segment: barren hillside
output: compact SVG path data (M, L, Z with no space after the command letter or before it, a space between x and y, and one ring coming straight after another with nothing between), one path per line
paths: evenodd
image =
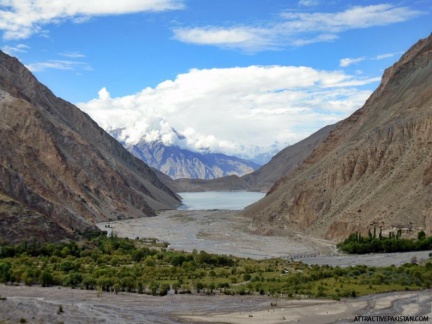
M426 229L430 233L432 229L432 70L432 35L416 43L398 62L385 71L381 84L366 102L364 106L338 125L330 134L297 169L276 183L264 199L246 209L245 214L253 218L255 225L261 227L264 232L267 227L292 228L337 241L355 231L365 232L373 226L379 226L387 232L400 228L406 230Z
M41 240L56 240L74 235L85 230L95 228L93 224L104 220L155 215L155 210L170 208L178 205L179 201L176 195L162 183L149 167L133 156L85 114L71 104L57 97L37 80L18 60L0 52L0 236L0 240L17 242L34 238Z

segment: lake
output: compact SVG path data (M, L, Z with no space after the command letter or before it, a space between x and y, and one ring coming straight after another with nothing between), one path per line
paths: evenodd
M183 199L183 205L178 208L180 210L200 210L207 209L205 210L213 209L236 210L240 210L264 197L266 193L257 192L235 191L211 191L209 192L184 192L179 194Z

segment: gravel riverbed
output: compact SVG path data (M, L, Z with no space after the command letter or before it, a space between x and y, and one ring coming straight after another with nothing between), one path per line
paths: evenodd
M338 252L333 242L306 236L288 231L282 236L264 236L255 234L251 225L251 219L241 216L238 212L225 210L200 210L188 211L170 210L161 213L155 217L125 220L98 224L99 228L103 230L112 231L120 237L138 238L155 238L169 243L169 248L191 252L194 249L214 253L259 259L279 257L301 261L308 264L331 265L343 267L360 264L375 266L401 265L414 259L418 261L429 258L429 251L360 255L345 255Z

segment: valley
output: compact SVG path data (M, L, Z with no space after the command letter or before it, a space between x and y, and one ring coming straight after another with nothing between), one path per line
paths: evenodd
M189 211L176 210L162 212L156 217L110 222L99 223L98 227L102 230L108 230L108 236L112 232L120 237L127 237L131 239L140 238L156 238L161 241L168 242L171 249L191 252L195 249L213 253L249 258L259 259L318 254L332 254L335 246L329 241L307 238L293 232L284 233L283 236L275 236L276 233L269 232L267 236L254 234L254 229L251 225L250 220L234 211L211 210Z
M250 220L237 211L221 210L175 210L160 212L156 217L99 223L97 227L118 236L132 239L141 238L153 238L167 243L170 250L182 250L188 252L195 250L215 254L229 255L260 260L271 258L283 258L289 260L300 261L306 264L327 265L345 267L359 265L379 267L409 263L414 258L419 261L430 259L429 255L430 251L419 251L415 252L350 255L339 252L334 242L305 235L299 232L286 230L280 231L269 228L266 235L262 235L253 225Z
M348 323L361 316L411 316L420 321L431 319L431 290L415 290L424 288L422 283L406 282L410 290L403 293L400 278L381 283L375 278L384 278L381 273L388 273L390 265L409 264L401 270L409 272L413 267L426 271L427 267L410 264L414 260L422 264L427 260L429 251L355 256L343 255L338 252L333 242L307 236L295 231L269 229L266 235L257 234L250 220L237 211L225 210L170 210L160 212L154 217L100 223L96 225L110 237L129 238L129 242L151 242L160 251L150 259L156 261L156 266L148 264L149 256L140 262L125 264L135 253L126 251L126 246L99 258L104 263L92 261L94 253L79 253L79 255L92 255L80 260L68 255L60 264L60 268L68 262L87 263L78 267L93 269L86 277L119 270L113 280L121 283L120 291L116 293L110 288L85 288L84 281L79 287L71 286L65 280L73 271L63 279L63 286L55 285L46 287L30 284L0 285L0 323L8 324L25 321L31 323L152 323L254 323L267 324L292 322L313 323ZM167 265L156 260L164 260L173 255L178 255L179 251L192 252L195 258L204 252L215 254L242 258L235 261L238 274L229 278L239 278L227 289L218 288L209 293L210 286L229 279L221 274L230 268L197 263L193 272L183 265L169 266L177 271L167 271ZM155 281L173 286L176 279L185 281L179 290L192 289L192 294L174 294L174 287L168 291L166 296L149 296L151 287ZM313 273L325 271L328 266L344 269L339 275L295 285L289 281L297 277L313 278ZM123 285L125 271L131 271L146 289L145 294L137 293L134 284L131 293ZM258 289L258 284L271 290L263 294L243 289ZM333 293L359 294L358 298L334 297ZM298 288L312 290L287 298L287 294L292 294ZM243 282L240 278L245 278L244 271L252 271L253 279ZM260 274L266 278L265 282L256 284L256 277ZM354 274L365 269L371 272L360 277ZM204 283L202 291L196 291L199 282ZM318 298L321 286L326 298ZM373 285L366 286L363 280L373 280ZM400 291L370 294L375 291L391 291L395 289ZM108 278L100 277L93 285ZM50 267L56 268L51 257ZM211 277L212 268L217 277ZM286 280L290 285L280 285ZM28 257L26 263L32 262Z

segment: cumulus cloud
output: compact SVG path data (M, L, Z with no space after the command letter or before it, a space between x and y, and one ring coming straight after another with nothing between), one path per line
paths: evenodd
M252 156L257 151L267 149L276 142L283 146L295 143L323 126L340 120L361 106L370 94L369 90L361 90L356 87L380 80L376 78L367 79L346 74L341 71L320 71L309 67L285 66L249 66L245 67L202 69L193 69L186 73L180 74L173 80L167 80L152 88L146 88L138 93L128 96L112 98L106 88L100 89L98 98L77 105L109 132L120 131L120 139L129 145L134 144L143 139L147 141L161 140L170 145L176 145L196 151L208 151Z
M87 20L91 17L98 16L116 15L141 12L156 12L170 10L182 9L184 5L182 0L131 0L115 1L95 0L91 1L81 0L68 0L56 1L36 0L28 1L2 0L0 3L0 30L4 31L3 37L6 39L20 39L27 38L35 33L39 33L43 31L43 26L52 23L56 23L67 20L79 23Z
M331 41L338 38L340 33L348 30L384 26L409 20L422 14L422 12L408 7L388 4L378 4L380 5L361 6L353 7L344 11L331 13L323 12L308 13L298 12L284 12L280 14L280 19L256 26L250 25L221 27L221 26L188 27L173 29L174 38L180 41L202 45L211 45L249 51L257 51L273 49L286 46L302 46L313 43ZM315 1L300 1L300 5L312 5Z

